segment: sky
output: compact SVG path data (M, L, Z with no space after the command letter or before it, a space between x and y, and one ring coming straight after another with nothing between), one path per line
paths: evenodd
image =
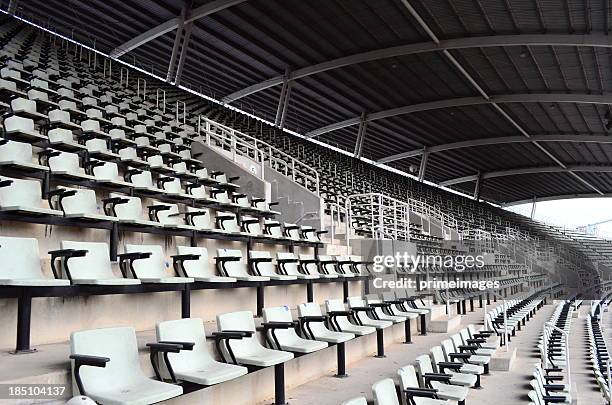
M540 221L573 229L577 227L596 223L601 221L612 220L612 199L608 198L578 198L564 200L537 202L536 207L535 219ZM532 203L507 207L506 209L528 216L531 216ZM600 235L612 239L612 221L608 223L599 225L598 228Z

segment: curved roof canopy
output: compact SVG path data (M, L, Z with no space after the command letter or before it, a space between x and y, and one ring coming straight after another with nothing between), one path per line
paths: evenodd
M612 68L611 1L519 0L493 2L482 0L326 0L322 1L242 0L185 1L157 0L121 1L10 0L17 14L142 68L267 119L318 140L353 152L358 148L361 156L404 170L424 166L424 178L471 194L478 187L481 197L501 203L566 196L606 196L612 194L612 138L608 138L612 122ZM367 122L365 133L358 135L361 122ZM279 121L280 111L287 111L284 119Z

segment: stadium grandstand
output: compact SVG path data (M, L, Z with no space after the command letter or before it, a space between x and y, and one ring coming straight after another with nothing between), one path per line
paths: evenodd
M612 388L612 315L612 242L590 230L606 220L573 230L510 211L509 207L567 199L612 197L612 0L2 0L0 12L0 404L44 404L419 405L610 404Z

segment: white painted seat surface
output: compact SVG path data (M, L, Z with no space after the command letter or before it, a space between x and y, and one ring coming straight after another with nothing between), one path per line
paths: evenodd
M372 326L362 325L357 325L350 322L347 316L337 316L336 319L340 328L342 332L345 332L361 336L369 334L374 333L376 329ZM326 300L326 308L327 312L338 311L346 311L347 309L342 301L338 299L332 299L330 300Z
M269 277L259 276L250 275L247 271L246 263L243 262L241 250L237 249L230 249L222 248L217 250L217 257L239 257L241 261L231 261L225 262L224 267L227 273L227 276L232 277L238 280L245 281L268 281L271 279Z
M0 285L11 286L63 286L71 284L68 280L48 278L43 274L39 254L38 240L34 238L21 238L0 236L0 260L2 263L2 271L0 274Z
M255 334L255 326L252 311L240 311L231 313L216 315L218 331L248 331L253 333L252 337L247 337L237 340L231 339L228 344L231 345L232 350L238 363L251 365L261 367L267 367L288 361L294 358L293 354L288 352L270 349L262 346Z
M476 384L477 380L477 375L469 373L457 372L452 371L448 369L445 369L444 372L451 375L450 383L455 385L459 385L472 387ZM436 346L431 348L430 352L433 360L433 362L436 366L436 370L438 370L437 365L442 362L446 362L443 351L441 346Z
M207 248L201 247L177 246L178 255L199 255L200 257L196 260L183 261L183 267L187 276L192 278L196 281L215 282L233 282L237 281L236 278L219 276L210 271L212 265L209 260Z
M294 328L290 328L288 329L278 329L273 332L277 339L280 345L280 349L286 351L304 353L309 353L329 347L327 343L315 340L308 340L298 336ZM264 322L294 322L291 313L288 307L284 306L279 307L263 308L263 318ZM271 338L272 331L267 332Z
M470 385L465 385L461 384L454 385L439 381L430 381L431 387L438 390L438 397L455 401L459 401L466 398L469 392ZM420 377L421 384L423 387L424 383L422 376L425 374L430 374L434 373L431 363L431 359L429 355L422 355L417 357L415 362L416 368ZM475 377L473 381L477 381Z
M246 367L215 361L208 351L205 332L202 319L194 318L174 320L157 323L156 328L157 341L184 342L195 343L192 350L167 354L177 379L203 385L213 385L245 375L249 371Z
M42 200L41 183L35 180L21 179L2 177L0 180L9 180L13 182L5 187L0 187L0 211L11 212L26 212L34 214L40 214L58 216L64 215L61 211L47 208L41 206Z
M75 192L77 193L71 196L67 196L62 199L62 205L65 217L72 218L76 218L96 220L117 221L117 218L107 216L99 212L98 204L96 198L96 194L94 190L90 189L78 189L66 187L62 187L62 189Z
M327 342L334 344L341 343L352 339L356 336L351 333L333 331L328 329L324 322L310 322L308 330L312 331L315 339L320 341ZM298 306L298 316L302 317L307 316L322 316L321 307L316 303L303 303Z
M367 401L365 397L356 397L343 402L339 405L367 405Z
M115 205L115 211L116 215L121 221L125 223L143 226L150 226L157 227L161 225L157 222L148 220L142 218L143 214L142 203L140 197L132 197L116 193L112 193L108 196L111 198L123 198L129 201L126 203Z
M0 166L5 166L9 165L40 170L45 171L50 169L48 167L37 164L32 161L32 145L27 143L18 142L7 140L6 144L0 145Z
M297 276L285 275L277 273L274 269L274 264L271 262L258 262L253 265L259 270L259 274L264 277L268 277L272 280L296 280ZM258 251L250 250L250 258L253 259L261 258L266 259L272 259L270 252L266 251Z
M297 257L294 253L288 252L277 252L277 260L296 260L296 262L291 262L283 263L282 267L287 274L287 275L294 276L298 279L317 279L318 276L311 274L304 274L298 271L298 266Z
M151 257L133 261L134 274L144 283L165 283L163 284L189 283L195 281L191 278L185 277L178 277L168 276L166 268L166 262L162 247L158 245L138 245L126 244L125 249L126 253L151 253Z
M104 368L84 366L79 370L87 396L100 403L114 405L145 405L163 401L181 395L183 391L182 387L154 380L147 377L140 367L138 348L135 331L132 327L119 327L72 332L70 342L71 354L87 355L105 357L110 359Z
M338 275L325 274L319 271L319 268L317 263L310 262L305 264L305 268L308 274L314 275L318 278L338 278ZM299 256L300 261L310 261L315 259L315 255L303 254L300 253Z
M393 380L389 378L376 382L372 387L373 396L375 405L400 405L400 402L397 396L396 391L395 384Z
M371 326L379 329L382 328L386 328L392 325L393 323L392 321L384 320L377 320L370 317L368 313L361 311L354 314L361 322L365 326ZM366 302L360 297L348 297L348 304L349 308L367 307Z
M128 279L120 277L116 277L113 272L110 260L109 249L107 243L95 242L61 241L61 249L87 250L87 254L83 257L74 257L69 259L68 264L72 278L73 284L108 285L136 285L142 283L137 279Z
M49 157L48 162L49 167L52 173L69 177L75 177L87 180L94 180L94 177L86 174L80 166L79 156L77 154L68 152L60 152L59 155Z

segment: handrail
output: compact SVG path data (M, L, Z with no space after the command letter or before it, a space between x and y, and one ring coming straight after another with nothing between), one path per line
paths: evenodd
M227 144L235 143L256 151L260 154L262 164L266 161L269 167L286 176L291 178L295 181L302 180L305 187L320 196L320 184L318 171L312 167L305 164L279 149L265 142L202 116L199 116L199 128L204 130L208 145L212 138Z

